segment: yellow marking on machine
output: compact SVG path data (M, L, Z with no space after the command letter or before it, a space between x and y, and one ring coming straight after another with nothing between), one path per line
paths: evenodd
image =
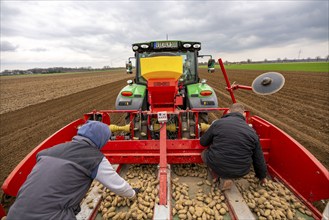
M112 131L110 132L115 132L119 131L130 132L130 124L124 125L125 126L120 126L112 124L108 126L110 127L108 128Z
M176 132L177 129L175 124L167 124L166 129L168 131L172 132ZM161 126L160 124L154 124L153 127L154 130L156 131L160 130Z
M129 134L130 130L130 124L124 125L125 126L120 126L112 124L108 126L112 133L113 132L121 131L128 132ZM177 128L175 124L169 124L166 126L166 130L172 132L176 132L177 130ZM210 126L209 124L201 123L200 124L200 128L201 132L205 132ZM161 125L159 124L155 124L154 123L153 128L155 131L160 130Z

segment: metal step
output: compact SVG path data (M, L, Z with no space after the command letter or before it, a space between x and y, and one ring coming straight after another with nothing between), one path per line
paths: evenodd
M167 170L167 205L158 205L156 202L154 210L154 215L153 220L167 220L171 219L171 203L170 205L171 197L171 180L171 171L170 173L171 168L169 164Z
M224 194L227 200L227 201L231 208L236 218L242 220L248 219L249 220L256 220L255 216L253 214L244 200L240 192L236 186L234 182L230 190L228 190L224 191Z

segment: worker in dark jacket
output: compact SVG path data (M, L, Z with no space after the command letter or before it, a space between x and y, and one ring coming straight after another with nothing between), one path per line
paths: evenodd
M221 119L214 121L207 131L202 136L199 143L203 146L210 146L202 152L201 157L205 164L216 174L220 177L220 185L222 190L230 189L233 183L231 179L242 177L250 172L251 163L253 165L256 176L260 179L261 183L265 183L266 172L267 172L264 158L259 139L253 128L252 128L246 123L244 115L244 105L235 102L230 108L228 114L224 115Z
M71 142L60 144L42 151L37 154L37 162L27 179L20 189L15 202L10 208L7 216L7 220L14 219L25 220L32 219L53 220L68 219L76 219L75 215L80 211L80 204L85 195L90 187L93 180L97 180L113 192L124 197L133 198L139 189L134 189L122 178L118 175L104 155L99 151L108 141L111 135L110 129L106 124L95 121L87 121L78 131Z

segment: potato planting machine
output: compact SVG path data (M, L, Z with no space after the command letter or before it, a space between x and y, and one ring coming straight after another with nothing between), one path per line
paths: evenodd
M102 207L104 219L247 219L288 219L296 217L310 219L320 219L328 214L328 204L325 212L320 212L314 205L315 201L329 199L329 174L327 169L308 151L299 143L277 127L257 116L252 116L247 110L246 115L246 122L254 128L259 137L268 169L268 179L281 183L299 202L306 210L307 215L296 205L292 206L297 210L283 209L279 212L280 199L275 203L261 203L259 198L254 205L236 188L224 193L225 197L218 196L213 198L222 198L225 204L215 210L216 202L207 203L213 211L207 208L202 209L201 214L194 212L197 208L183 208L192 205L198 206L194 199L189 202L185 201L181 207L173 198L179 196L172 191L179 186L173 182L172 174L173 166L184 164L188 166L202 163L200 155L204 148L199 144L199 139L210 125L211 118L216 114L227 114L228 108L218 107L218 99L212 87L207 84L206 80L200 79L198 75L198 58L209 56L208 71L210 76L214 70L214 63L211 55L200 55L201 43L188 41L158 41L154 42L136 43L131 46L135 54L135 67L136 75L134 80L128 80L127 85L120 91L115 104L117 110L95 110L72 122L45 140L21 161L8 177L2 186L4 194L2 203L10 197L15 197L19 189L26 179L36 162L36 155L39 151L70 140L77 134L77 129L88 120L96 120L108 124L112 132L111 139L101 150L111 163L118 165L118 171L129 164L155 164L157 174L156 199L150 200L154 205L150 206L153 212L151 215L141 214L137 216L120 214L121 216L106 212L111 208L105 204L101 205L101 193L93 195L94 205L88 209L84 203L78 218L83 219L96 219L97 211ZM221 59L218 62L225 79L232 102L236 102L234 94L235 89L251 90L260 94L270 94L279 90L284 85L284 79L281 74L271 72L263 74L255 79L252 86L231 85ZM220 217L215 214L225 212L222 207L226 207L228 214ZM127 72L132 73L132 68L130 64ZM293 199L286 199L287 202L297 202ZM284 198L285 191L280 194ZM274 182L271 188L276 188Z

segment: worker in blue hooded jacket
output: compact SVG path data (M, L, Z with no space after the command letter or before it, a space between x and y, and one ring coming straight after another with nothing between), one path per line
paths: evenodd
M118 175L104 155L99 151L108 141L111 135L111 131L107 125L103 123L95 121L87 121L78 131L76 136L74 136L71 142L60 144L44 150L37 154L37 162L27 179L20 189L15 202L10 208L7 216L7 220L14 219L22 219L26 220L31 219L57 219L75 219L76 214L80 211L80 204L85 195L90 187L93 180L97 180L114 193L124 197L133 198L138 193L138 189L134 189L122 178Z

